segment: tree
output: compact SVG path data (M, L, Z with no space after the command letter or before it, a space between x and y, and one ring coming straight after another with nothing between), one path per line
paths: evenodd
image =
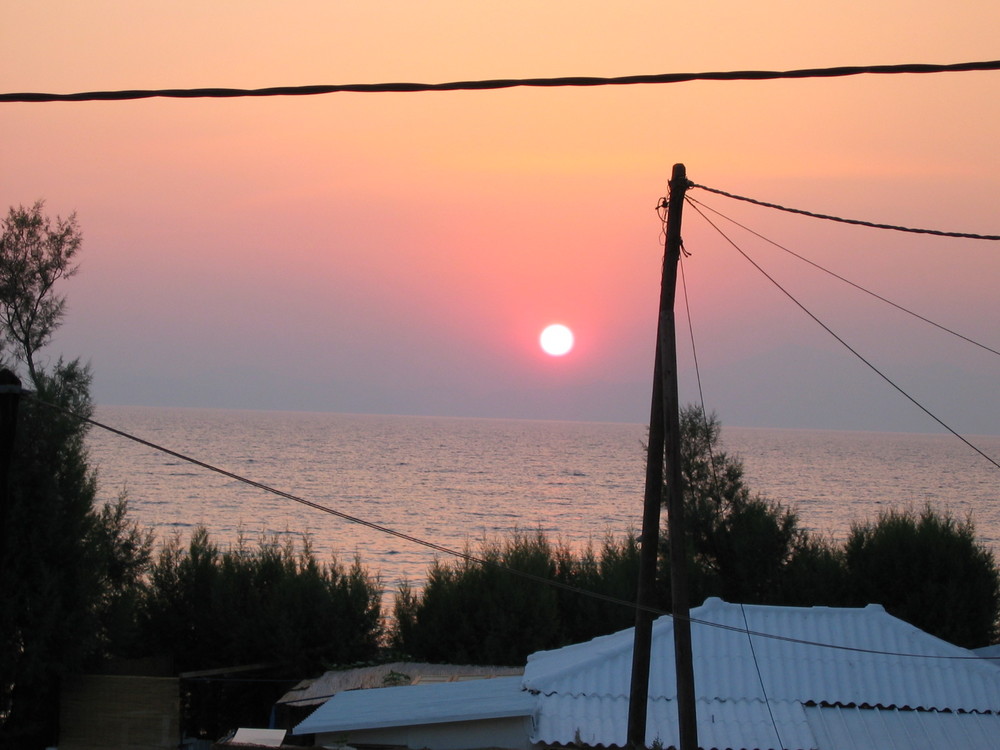
M97 512L96 519L87 542L95 561L94 569L99 574L98 598L96 602L97 639L96 648L88 657L88 666L97 670L113 659L127 659L142 655L145 650L139 627L138 612L147 587L147 576L152 563L153 533L128 517L128 496L123 490L116 502L106 504Z
M857 606L881 602L890 613L948 641L967 647L986 645L1000 636L1000 574L991 553L976 541L972 519L961 522L928 506L920 512L890 510L872 523L855 524L843 545L808 534L799 525L795 513L776 502L752 493L745 482L742 462L719 449L720 426L715 416L705 417L700 408L688 406L681 413L681 458L688 523L692 601L715 595L731 601L806 606ZM668 556L661 554L661 591L669 585Z
M451 562L434 561L423 590L418 593L405 583L397 593L394 612L393 646L408 657L437 662L507 665L521 664L529 653L585 640L628 627L634 622L634 608L617 603L598 600L578 592L551 586L513 574L512 570L633 602L638 565L638 544L631 534L621 541L607 537L598 556L589 545L578 557L564 545L553 545L540 530L532 532L517 531L505 540L484 540L476 558L466 549L467 557Z
M628 602L635 601L639 569L639 541L637 536L630 532L616 538L609 531L597 553L589 543L578 557L573 556L568 548L562 546L557 549L557 579L576 588ZM561 629L561 645L585 641L595 637L625 629L634 625L636 613L632 607L583 595L575 591L560 589L558 593Z
M1000 610L1000 576L992 554L976 541L974 525L970 518L962 522L927 505L918 513L911 510L891 510L880 514L877 521L853 525L845 547L844 558L854 604L881 603L889 613L945 640L969 648L987 645L997 639Z
M382 632L380 583L355 560L348 568L335 562L320 564L306 538L300 548L273 535L263 535L255 548L242 541L224 551L212 542L206 529L197 528L185 548L176 536L163 545L152 567L141 608L141 640L149 656L170 656L177 672L258 665L267 679L238 682L201 680L186 687L184 727L189 736L215 739L236 726L265 723L270 706L297 680L332 666L373 660L378 654Z
M177 536L165 542L151 568L148 585L141 604L142 638L148 655L171 654L177 671L200 670L265 662L278 664L282 672L292 675L321 671L325 664L343 664L373 659L378 650L381 634L380 583L355 560L348 568L335 561L321 565L306 538L298 549L289 538L283 543L274 535L263 535L255 548L242 541L225 551L213 542L204 526L197 528L185 548Z
M501 568L510 568L547 579L555 578L556 564L553 549L541 531L530 533L518 531L505 541L483 541L477 561L468 547L465 558L452 562L434 561L422 593L416 596L408 586L401 587L395 606L396 631L395 646L411 657L433 662L476 664L516 665L522 663L528 653L555 645L558 634L558 604L554 589L519 577Z
M97 481L88 466L83 441L84 423L66 412L89 414L89 374L77 363L58 362L50 374L39 369L35 374L37 398L23 399L9 477L4 546L6 557L0 575L0 610L3 618L0 669L5 681L0 687L0 745L18 747L54 744L58 713L58 688L62 674L80 668L97 645L98 620L96 610L100 595L101 574L90 542L98 520L93 511Z
M30 208L11 208L3 223L3 233L0 242L0 321L6 341L14 346L14 356L26 366L32 382L38 386L38 369L35 359L36 353L48 343L63 317L65 310L65 297L55 294L56 283L75 274L79 268L73 261L83 242L74 212L65 221L57 216L54 222L43 213L44 201L38 201Z
M691 577L691 601L698 602L709 596L719 596L729 601L781 603L786 598L784 580L792 564L805 565L810 553L815 550L793 511L761 495L752 493L745 479L742 460L723 451L720 444L721 424L715 415L706 415L700 407L688 405L680 411L680 451ZM669 556L665 543L661 555L661 592L669 586ZM664 594L662 598L664 606L670 599Z
M95 508L96 478L89 465L84 441L91 409L89 368L77 360L41 367L37 357L63 318L66 298L57 293L57 283L77 272L74 260L83 240L75 218L49 220L40 201L29 208L10 208L0 235L0 366L14 371L26 369L33 397L21 396L10 468L3 494L0 573L0 747L38 747L55 744L58 728L58 693L61 676L106 652L124 606L114 588L126 586L143 564L142 538L126 521L124 503L100 512Z

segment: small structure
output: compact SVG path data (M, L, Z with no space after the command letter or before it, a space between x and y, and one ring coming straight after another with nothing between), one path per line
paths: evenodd
M400 661L389 663L349 669L328 671L318 678L303 680L281 697L274 707L274 725L291 729L334 695L348 691L352 691L402 686L462 682L505 676L518 676L524 673L523 667L500 667L494 666L435 664Z
M212 749L218 748L222 750L229 748L243 748L264 747L279 748L283 747L286 734L286 730L274 729L240 728L234 732L232 736L214 744Z
M65 678L60 705L60 736L59 747L64 750L176 750L181 739L179 686L177 678L107 675L76 675Z
M857 608L804 608L734 604L712 599L691 612L700 747L705 748L832 750L960 747L964 750L993 750L1000 735L1000 670L970 651L949 644L887 614L880 605ZM465 684L420 685L338 693L294 729L295 734L314 734L319 745L373 745L446 750L494 747L533 750L554 746L620 747L625 745L631 665L632 629L555 650L530 655L523 676ZM646 743L659 740L666 749L677 745L677 716L671 617L662 617L654 623Z

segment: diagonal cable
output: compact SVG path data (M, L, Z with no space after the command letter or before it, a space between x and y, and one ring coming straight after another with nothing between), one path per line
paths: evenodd
M686 196L687 200L700 206L716 215L729 221L735 225L802 261L852 287L919 320L991 353L1000 356L1000 352L919 314L872 291L867 289L797 253L785 246L761 234L706 204Z
M147 447L261 490L388 535L473 563L499 570L534 582L634 609L638 607L636 603L516 569L416 537L351 515L278 489L157 444L55 404L40 399L31 391L21 389L20 393L41 406L56 410L76 419ZM987 657L975 655L939 655L889 651L810 640L760 631L750 631L746 628L697 618L687 617L689 623L741 634L749 634L761 638L812 647L875 655L951 661L980 660ZM657 615L678 619L670 613L654 607L643 607L647 611Z
M360 518L257 481L163 446L51 403L40 400L33 394L23 390L21 392L39 404L62 412L86 423L191 464L277 496L390 536L469 562L501 570L528 580L635 609L637 603L585 589L563 582L517 569L463 552ZM655 614L668 614L653 608L646 608Z
M872 228L884 229L910 233L915 233L956 238L1000 241L1000 235L986 235L969 233L916 228L865 221L834 216L784 206L730 193L722 190L692 183L691 188L699 188L726 197L760 206L820 219Z
M905 391L823 322L769 274L713 222L696 204L692 203L692 207L741 255L778 289L808 316L858 359L893 388L942 427L998 469L1000 469L1000 463L982 450L947 424Z
M741 603L740 608L747 635L748 642L761 689L770 719L773 728L778 742L778 748L784 748L784 746L778 726L774 716L764 683L760 666L754 645L745 610L745 606Z

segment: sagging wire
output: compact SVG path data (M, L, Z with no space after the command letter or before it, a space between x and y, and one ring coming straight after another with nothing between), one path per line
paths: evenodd
M23 389L20 394L39 405L62 413L85 423L175 458L277 496L371 529L433 550L469 562L505 572L536 583L633 609L641 608L636 603L523 571L422 539L337 510L281 490L163 446L53 403L42 400L33 392ZM740 634L749 633L756 637L804 646L856 653L907 658L953 661L977 661L991 658L971 655L922 654L890 651L816 641L760 631L750 631L746 628L687 616L686 620L692 624ZM659 616L680 619L667 611L653 607L643 606L643 610Z
M687 195L687 200L699 206L728 221L764 241L824 273L892 307L942 331L956 337L995 355L1000 356L999 351L927 318L848 279L795 252L789 248L761 234L710 206Z
M1000 463L946 423L903 389L821 320L755 261L693 202L689 204L742 256L758 271L802 311L859 360L914 405L947 431L986 460L996 468L1000 470Z
M577 76L515 79L472 80L437 83L392 82L386 83L285 86L252 89L224 88L159 89L80 92L67 94L33 92L0 94L0 102L117 101L156 98L224 98L298 96L309 96L347 92L364 93L410 93L414 92L491 90L521 87L583 87L679 83L697 81L747 81L843 77L870 74L927 74L1000 70L1000 60L942 64L915 64L860 66L847 66L776 71L745 70L692 73L645 74L614 77Z
M760 206L820 219L872 228L956 238L995 241L1000 241L1000 235L986 235L970 233L916 228L851 219L808 211L784 206L730 193L722 190L701 185L692 182L690 188L699 188L726 197Z
M690 305L690 299L686 282L684 258L692 255L686 248L681 239L681 253L678 264L680 269L681 282L693 359L701 411L700 415L703 423L704 431L704 447L709 457L709 467L715 492L721 505L722 494L711 437L711 427L704 394ZM666 228L666 210L669 202L663 197L657 208L661 221L661 237L665 244Z

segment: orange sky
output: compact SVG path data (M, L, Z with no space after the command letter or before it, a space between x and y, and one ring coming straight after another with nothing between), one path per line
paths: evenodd
M92 361L98 402L645 421L662 240L654 208L676 161L699 183L788 205L882 222L997 234L1000 187L1000 72L822 80L409 94L342 94L304 98L0 105L0 201L4 207L45 198L51 213L77 211L85 236L82 272L65 286L70 314L51 352ZM134 88L289 85L770 69L997 59L1000 6L992 2L825 2L693 3L501 2L317 2L7 3L0 35L0 90L64 92ZM933 431L938 427L855 361L757 274L693 210L685 214L686 271L706 401L724 423ZM694 190L692 196L867 287L998 349L997 243L935 240L840 227L754 209ZM963 346L782 260L779 253L757 241L752 249L848 340L961 432L1000 432L996 356ZM537 350L538 332L555 319L574 327L578 348L555 360ZM694 398L690 343L682 358L682 398Z

